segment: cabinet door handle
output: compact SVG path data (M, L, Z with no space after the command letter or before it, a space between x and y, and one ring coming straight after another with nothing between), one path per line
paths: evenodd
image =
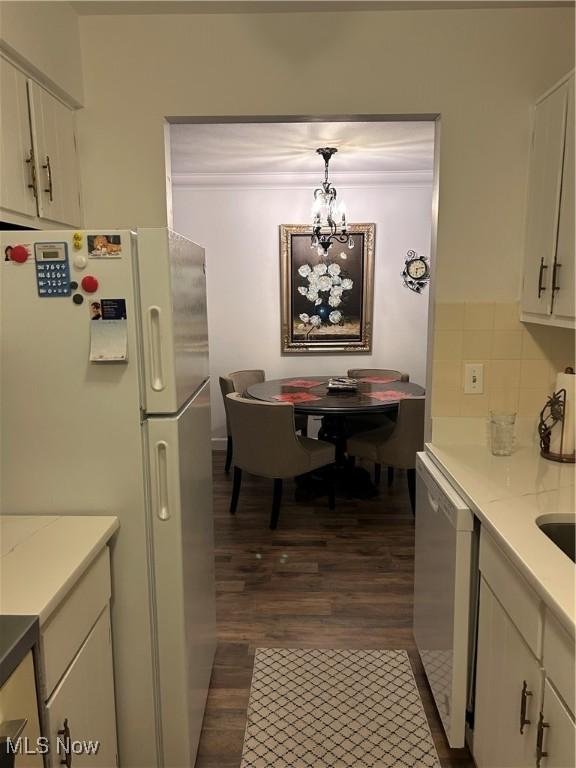
M48 155L46 155L46 163L42 165L42 168L46 170L47 172L48 187L43 190L48 193L50 202L53 202L53 190L52 173L51 168L50 159Z
M532 696L532 692L527 690L527 684L524 679L523 683L521 695L520 722L520 734L523 735L525 725L531 724L531 721L526 717L527 705L527 698Z
M62 740L59 746L65 756L60 759L60 765L64 765L68 768L71 768L72 764L71 737L67 718L64 718L63 728L57 731L57 735Z
M561 269L562 264L555 262L553 266L552 281L552 289L553 293L558 291L560 290L560 286L556 284L557 271L560 267Z
M548 756L548 752L543 751L543 747L544 729L550 727L548 723L544 722L543 714L544 713L540 712L537 730L536 753L536 768L540 768L542 758Z
M27 185L29 189L32 189L35 200L38 198L38 194L36 174L36 168L34 160L34 153L32 147L29 151L29 157L25 160L26 164L30 165L31 182Z
M538 298L540 298L542 293L546 290L546 286L542 285L543 272L548 269L548 266L544 264L544 260L542 256L540 264L538 280Z

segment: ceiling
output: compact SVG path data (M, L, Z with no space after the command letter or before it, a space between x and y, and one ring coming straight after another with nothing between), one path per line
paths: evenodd
M274 12L363 11L386 10L418 10L494 8L557 7L565 7L574 5L574 0L248 0L126 0L119 2L112 0L78 0L70 3L79 15L169 14L251 12L255 13Z
M312 173L317 175L323 171L323 161L315 151L318 147L333 146L339 150L330 163L331 173L362 173L431 171L433 167L434 137L434 122L369 122L321 122L174 124L170 128L173 175L208 174L290 174Z

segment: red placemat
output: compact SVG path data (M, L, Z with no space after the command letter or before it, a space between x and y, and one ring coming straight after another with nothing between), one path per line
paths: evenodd
M285 393L272 396L276 400L294 403L312 401L322 399L315 395L305 392L297 392L293 393Z
M371 383L378 383L385 384L400 380L394 376L369 376L365 377L359 379L360 382Z
M288 387L307 388L312 388L320 385L325 382L313 380L299 379L289 381L287 382L283 382L282 386Z
M412 397L410 393L394 390L390 390L378 391L370 393L365 393L370 397L378 400L385 401L394 401Z

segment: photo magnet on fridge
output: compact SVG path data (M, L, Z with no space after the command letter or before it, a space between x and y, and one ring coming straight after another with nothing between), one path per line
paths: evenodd
M90 361L99 363L106 362L127 362L127 316L125 299L111 299L95 298L90 301L89 307L91 323L90 346Z
M127 320L126 299L95 299L90 302L90 316L92 320L102 320L106 321L113 320Z
M97 234L87 235L88 258L120 258L122 253L121 235Z

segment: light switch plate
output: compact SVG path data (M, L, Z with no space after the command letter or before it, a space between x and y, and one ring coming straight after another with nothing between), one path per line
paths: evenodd
M464 392L467 394L483 394L483 380L484 366L480 363L465 363L464 378Z

